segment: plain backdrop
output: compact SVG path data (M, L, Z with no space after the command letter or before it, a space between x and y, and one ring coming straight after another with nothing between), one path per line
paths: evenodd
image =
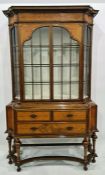
M90 5L99 11L98 15L94 18L93 40L92 57L92 77L91 96L93 101L95 101L98 106L98 128L100 132L98 134L97 151L99 155L99 158L97 159L97 163L91 166L90 167L88 172L84 172L81 167L76 167L76 165L72 166L67 166L67 164L60 166L54 166L57 164L47 166L47 164L44 165L46 166L35 166L37 167L32 166L25 169L25 167L21 174L30 174L35 171L36 171L35 175L46 174L53 174L55 175L59 173L63 175L64 173L68 174L73 173L73 175L81 174L94 175L100 175L105 174L104 164L105 160L105 150L104 152L105 146L105 92L105 3L89 3L86 5ZM4 173L9 175L9 171L11 175L12 174L16 174L14 166L11 166L7 164L6 156L7 152L7 145L5 140L6 136L4 133L6 129L6 122L5 107L12 99L11 76L10 52L9 36L8 27L8 20L1 11L7 9L10 5L72 5L72 1L66 0L64 4L63 0L59 1L62 3L56 2L58 1L53 1L53 3L48 3L48 1L39 1L37 0L36 2L31 0L30 3L25 4L27 3L22 4L18 2L17 4L16 4L17 0L13 1L16 3L7 3L6 0L5 1L1 2L0 7L0 166L1 164L0 170L0 174ZM61 149L61 152L63 153L67 152L65 150ZM76 5L81 5L79 2L74 4ZM103 1L105 0L101 1L99 2L105 2ZM56 149L53 151L57 151ZM2 3L4 2L7 4ZM43 151L46 152L46 150ZM86 1L89 2L91 1ZM34 2L33 4L31 3Z

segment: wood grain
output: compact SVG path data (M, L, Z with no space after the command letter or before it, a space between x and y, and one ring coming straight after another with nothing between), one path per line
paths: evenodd
M24 123L25 124L21 123L18 123L17 126L17 134L29 134L27 135L34 134L58 134L59 132L59 136L61 134L72 133L73 134L77 133L81 134L79 133L83 134L84 133L85 135L86 129L86 125L83 123L26 123L28 124Z
M17 112L17 121L49 121L50 119L50 112Z
M82 121L80 120L86 121L86 111L71 111L73 110L64 112L62 111L58 112L54 112L54 121L79 121L77 120Z

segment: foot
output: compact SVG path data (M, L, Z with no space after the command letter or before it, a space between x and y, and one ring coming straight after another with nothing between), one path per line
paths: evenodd
M21 170L20 166L17 167L17 172L20 172Z
M84 167L85 172L86 171L88 170L88 169L86 165Z
M13 163L11 159L10 158L8 163L11 164Z

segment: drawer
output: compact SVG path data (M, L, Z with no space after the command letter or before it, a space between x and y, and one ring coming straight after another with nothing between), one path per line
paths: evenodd
M20 121L49 121L50 119L50 112L17 112L17 120Z
M86 119L86 111L78 111L80 112L76 111L57 111L59 112L54 112L53 119L55 121L85 121Z
M52 134L61 135L74 134L78 133L76 134L84 134L86 131L86 124L84 123L55 123L57 124L53 123L27 123L21 124L23 123L18 123L17 126L17 134L28 134L26 135L35 134L50 134L54 135Z

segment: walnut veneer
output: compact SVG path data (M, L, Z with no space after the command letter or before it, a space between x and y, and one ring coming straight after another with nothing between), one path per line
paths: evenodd
M7 125L7 130L8 136L7 138L9 146L9 153L8 157L10 165L13 161L17 167L17 171L21 170L21 165L27 162L35 160L56 159L63 159L77 161L84 164L84 170L87 170L87 166L91 161L95 163L96 152L95 147L97 127L97 105L91 101L91 56L92 36L93 18L97 13L98 11L89 6L63 6L59 7L53 6L49 7L19 6L13 6L3 12L9 19L10 40L11 46L12 77L13 97L13 101L6 107ZM79 158L67 156L57 156L37 157L21 160L20 151L21 146L36 146L38 145L43 146L62 145L83 146L84 154L84 158ZM32 144L30 142L30 138L46 138L51 138L83 138L83 143L72 143ZM29 143L24 145L21 140L21 139L28 139ZM61 37L60 44L54 44L54 42L58 43L59 37ZM46 33L46 38L42 39L45 35ZM37 36L34 32L38 32ZM35 51L35 49L39 49L39 51ZM42 62L44 57L44 63ZM56 62L60 60L60 63ZM41 61L38 64L37 61ZM48 35L48 42L47 38Z

